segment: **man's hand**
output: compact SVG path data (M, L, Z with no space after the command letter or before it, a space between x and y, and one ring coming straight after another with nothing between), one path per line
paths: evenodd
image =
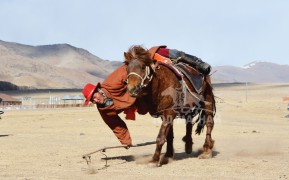
M128 149L133 145L129 144L131 145L127 145L123 148Z

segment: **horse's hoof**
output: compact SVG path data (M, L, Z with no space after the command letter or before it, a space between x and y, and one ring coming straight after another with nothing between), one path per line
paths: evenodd
M160 162L159 166L161 166L172 162L173 160L173 158L169 157L163 157Z
M185 146L185 150L186 154L191 154L192 152L192 144L190 143L191 144L186 143Z
M192 152L192 148L188 149L186 148L185 152L187 153L185 154L191 154Z
M208 159L212 158L212 152L208 153L203 153L198 156L199 159Z

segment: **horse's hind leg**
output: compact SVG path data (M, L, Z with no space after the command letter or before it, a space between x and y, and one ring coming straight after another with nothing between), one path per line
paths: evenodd
M211 137L212 129L213 131L214 123L213 116L211 114L209 115L208 116L206 112L206 137L205 142L203 146L203 153L198 157L201 159L207 159L212 157L212 150L214 145L214 141Z
M182 140L185 142L185 151L187 154L191 154L192 152L192 147L193 143L192 136L192 126L193 128L192 120L191 116L190 116L186 118L186 134L183 138Z
M205 91L204 96L205 94L205 106L206 130L206 137L205 142L203 146L203 153L198 157L204 159L211 158L212 156L212 150L214 145L214 141L211 136L214 125L214 114L216 109L215 106L215 101L214 96L211 85L208 84ZM210 77L206 75L206 79L207 83L210 83Z

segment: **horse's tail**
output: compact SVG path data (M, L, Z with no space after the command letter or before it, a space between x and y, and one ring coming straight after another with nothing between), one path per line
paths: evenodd
M205 77L205 83L207 84L206 86L205 93L207 93L211 94L211 102L209 103L212 103L212 109L211 109L213 117L215 116L216 112L216 105L215 96L213 91L213 87L211 81L211 77L212 76L208 75L206 76Z
M215 97L213 91L213 87L211 81L211 79L209 75L208 75L204 77L205 84L203 96L205 97L205 102L201 102L203 110L202 109L199 113L198 123L197 127L195 131L195 133L200 135L206 123L206 114L209 114L205 112L209 112L214 117L216 113L216 104ZM206 103L210 103L211 104L210 109L206 109ZM206 98L208 95L209 97L209 99Z

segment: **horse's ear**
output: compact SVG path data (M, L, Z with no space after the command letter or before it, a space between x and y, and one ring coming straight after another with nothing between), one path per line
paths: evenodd
M126 61L130 61L132 58L132 57L130 53L124 52L124 56Z

